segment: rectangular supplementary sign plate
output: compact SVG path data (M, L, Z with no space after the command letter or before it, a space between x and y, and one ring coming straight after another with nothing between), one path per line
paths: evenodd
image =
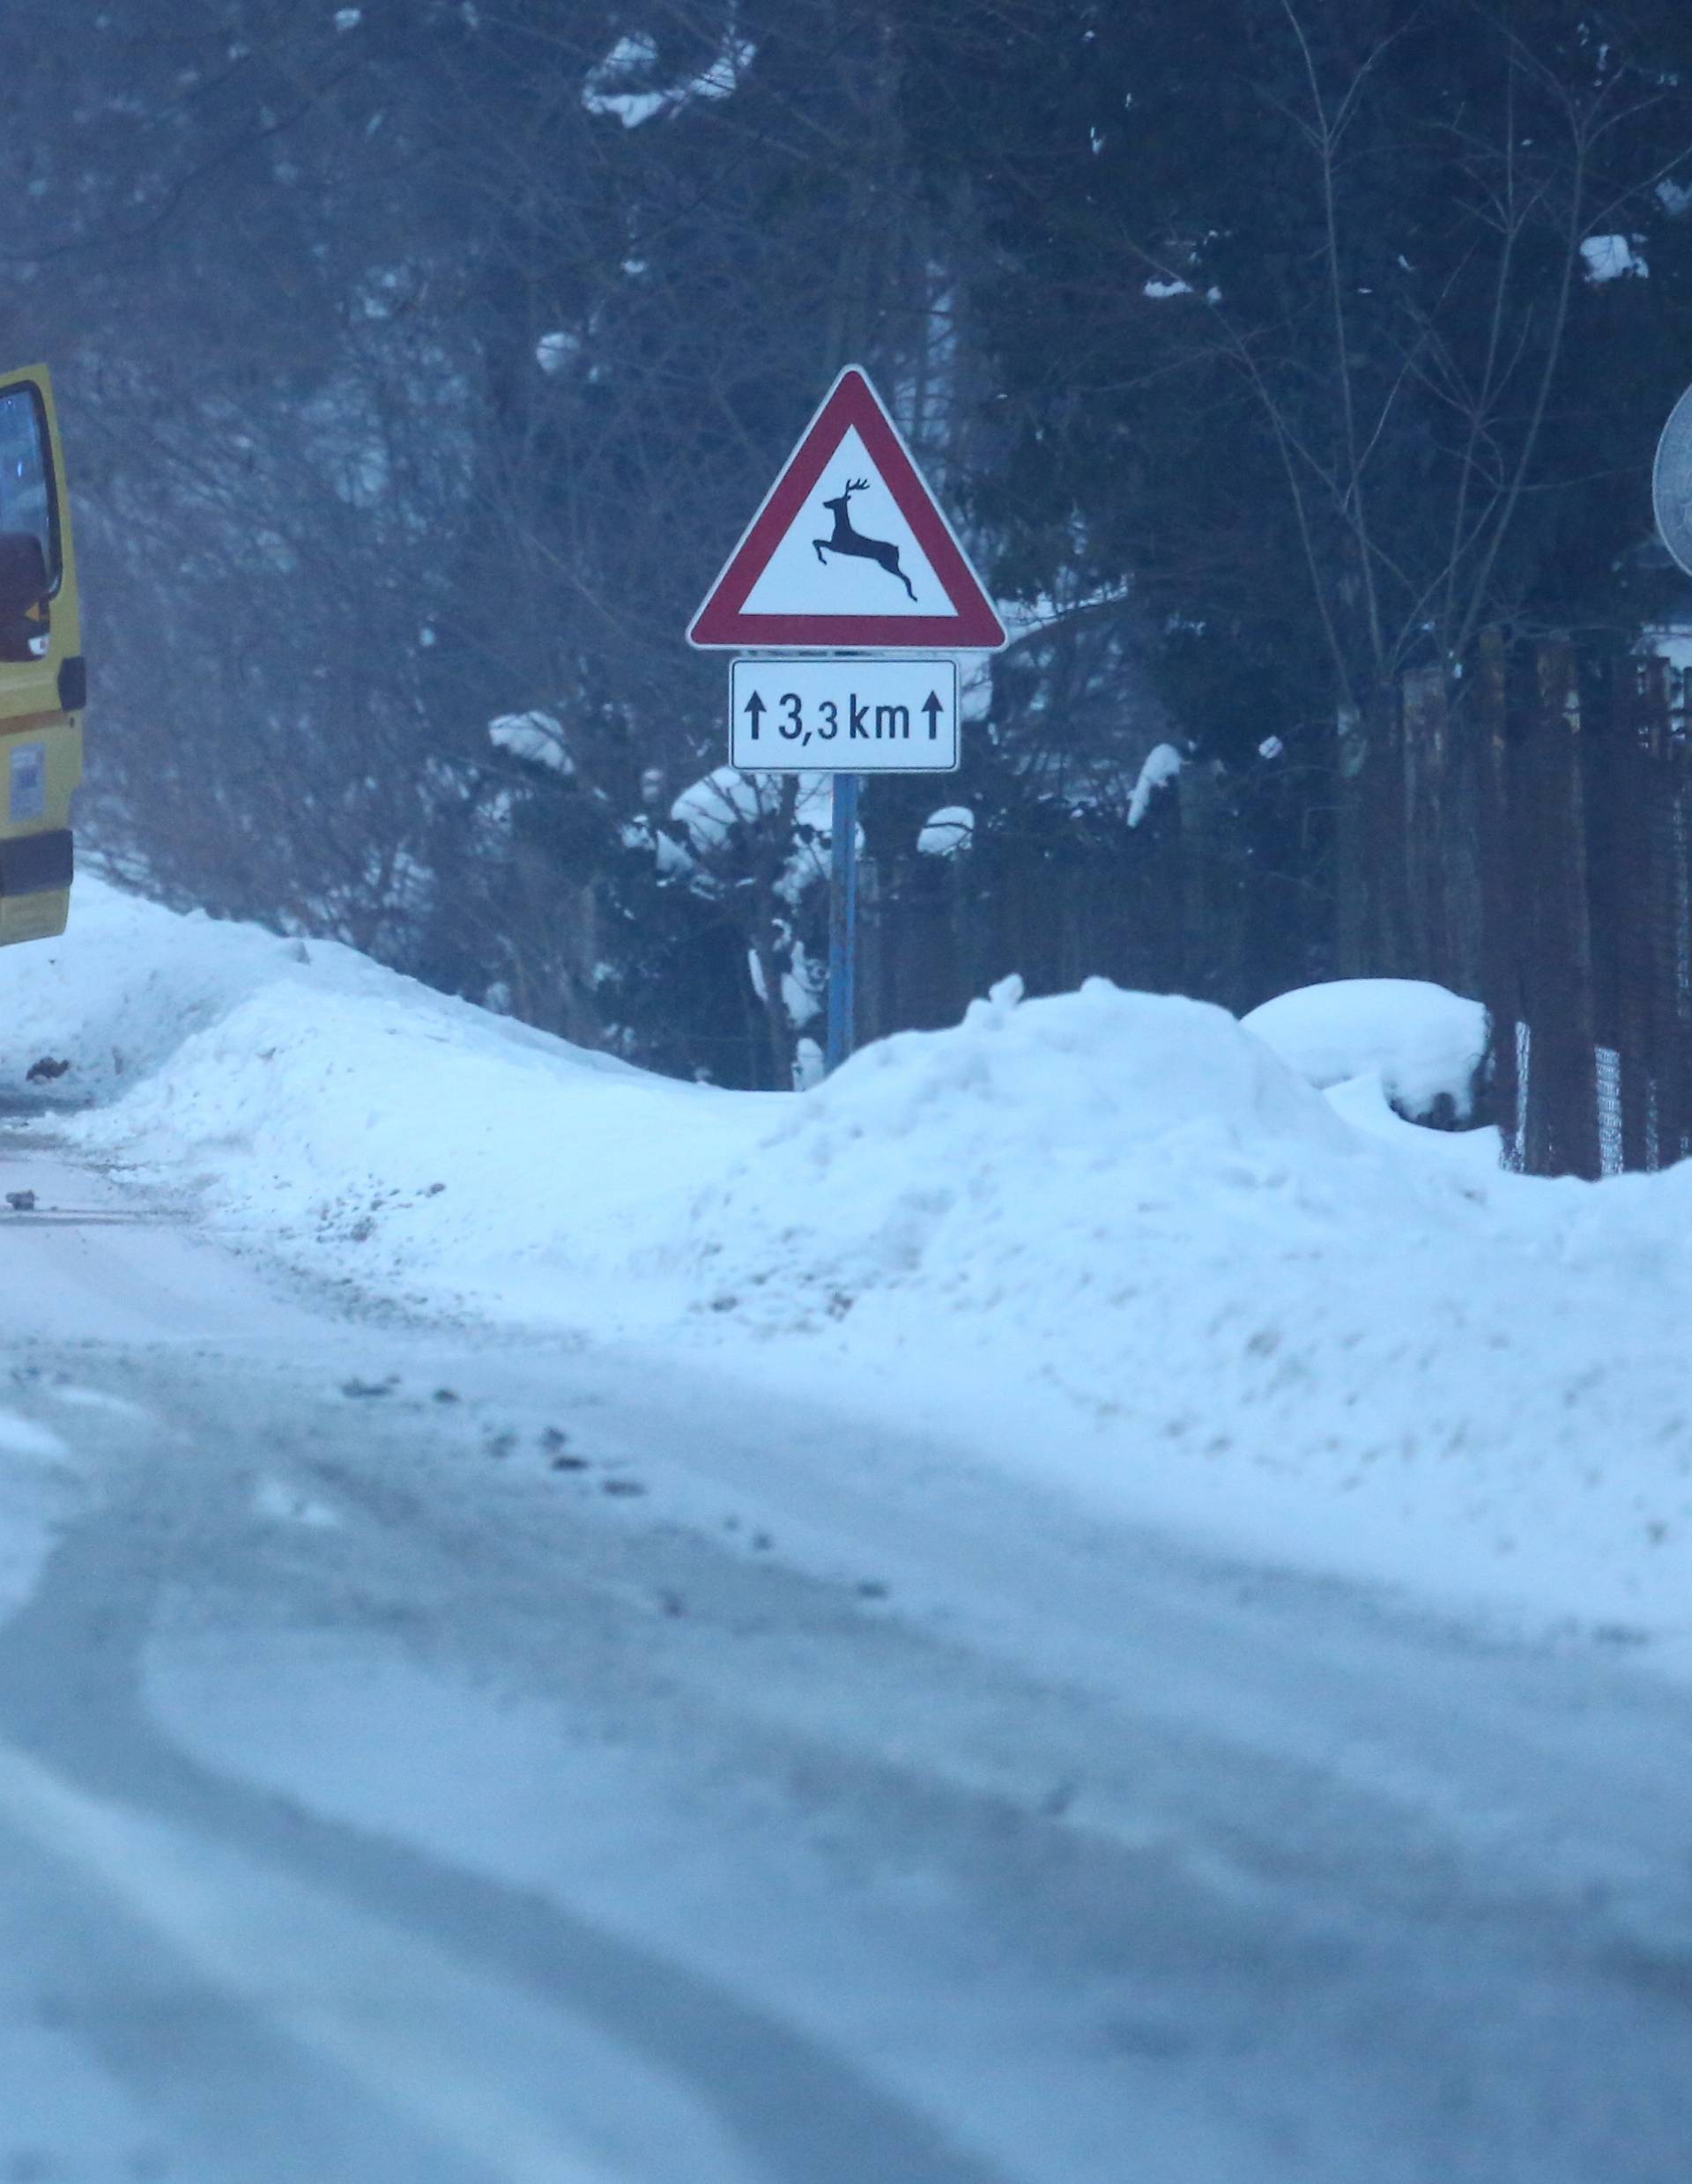
M731 765L743 771L952 773L959 765L958 676L955 660L941 658L812 659L742 657L732 662L731 674Z

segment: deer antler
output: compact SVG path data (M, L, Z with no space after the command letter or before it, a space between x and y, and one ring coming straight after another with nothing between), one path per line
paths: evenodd
M848 481L844 490L848 494L867 489L870 480L866 478Z

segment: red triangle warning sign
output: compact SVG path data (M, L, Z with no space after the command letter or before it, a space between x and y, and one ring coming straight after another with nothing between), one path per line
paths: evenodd
M852 366L842 372L713 587L687 633L694 647L770 650L827 648L998 650L1007 642L1004 626L865 374Z

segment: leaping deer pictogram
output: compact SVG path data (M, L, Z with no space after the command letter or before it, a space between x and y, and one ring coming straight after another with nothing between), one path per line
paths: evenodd
M850 523L848 506L850 494L868 489L868 478L849 480L839 496L823 500L822 506L833 514L834 529L829 538L812 541L820 564L827 552L872 559L889 574L898 578L914 602L916 596L911 583L899 566L899 547L893 543L872 539L857 532Z

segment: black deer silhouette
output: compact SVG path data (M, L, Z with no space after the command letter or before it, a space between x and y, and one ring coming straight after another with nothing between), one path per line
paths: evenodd
M851 526L848 506L850 494L867 489L869 479L849 480L839 496L823 500L822 506L833 514L834 529L830 537L813 541L819 562L823 563L827 552L872 559L889 574L898 578L914 602L916 596L909 580L899 566L899 546L890 542L878 541L863 536Z

